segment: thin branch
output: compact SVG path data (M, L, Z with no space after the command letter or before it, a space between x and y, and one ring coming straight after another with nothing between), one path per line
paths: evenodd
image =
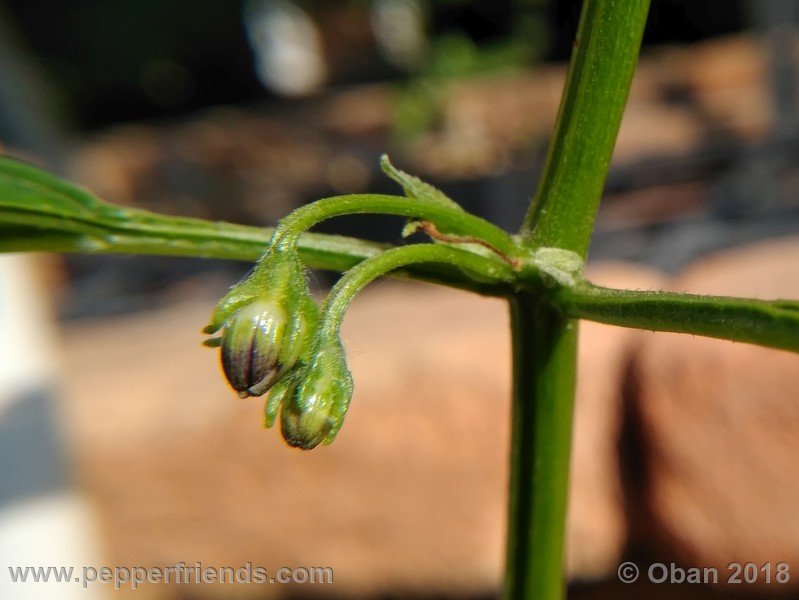
M772 301L686 294L660 291L639 291L604 288L585 282L571 288L564 287L555 292L553 300L567 316L640 329L684 333L750 343L799 353L799 301L778 300Z

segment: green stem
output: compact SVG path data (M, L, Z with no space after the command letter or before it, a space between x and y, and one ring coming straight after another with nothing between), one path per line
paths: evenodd
M106 229L100 234L89 236L55 230L30 227L11 228L0 225L0 253L23 252L154 255L235 260L254 262L262 256L272 234L273 228L260 228L217 222L214 234L197 235L192 226L185 227L172 221L172 217L163 217L169 224L169 238L137 229L129 223L124 233ZM343 236L306 233L300 237L297 248L304 264L310 268L344 272L363 261L393 247L389 245ZM430 282L490 296L507 296L509 287L505 277L476 280L455 266L418 264L404 269L397 276ZM5 218L0 210L0 223Z
M608 289L584 282L572 288L564 287L555 292L553 300L566 315L573 318L582 318L610 324L656 331L664 331L693 334L750 343L799 352L799 301L769 301L713 296L704 296L658 291L640 291Z
M436 225L445 233L483 240L507 257L515 257L519 250L517 244L508 233L485 220L459 209L454 208L440 202L418 198L370 194L357 194L321 199L297 209L282 219L275 232L274 243L293 243L298 235L324 220L343 215L374 213L401 216L428 221Z
M11 158L0 156L0 252L31 251L101 254L112 253L148 254L244 260L252 263L264 254L274 230L192 218L168 216L120 206L104 202L86 190L42 170ZM296 231L293 235L302 259L309 267L344 271L392 246L352 238L305 233L297 239L297 229L306 229L322 219L335 215L371 211L428 219L439 224L444 230L475 237L484 236L491 245L510 255L518 248L506 232L453 206L421 199L390 196L359 195L347 198L334 198L304 207L282 221L282 228ZM478 281L452 265L420 265L409 265L402 275L490 295L506 296L509 287L503 278L483 278Z
M513 380L511 462L506 570L504 600L560 600L564 593L564 544L576 359L577 322L563 318L539 295L518 294L510 302L513 346Z
M345 273L331 290L324 303L320 339L333 339L338 334L345 311L356 294L375 279L395 270L422 263L428 264L432 263L450 265L468 272L477 277L503 278L509 282L513 280L514 273L508 266L466 251L446 246L431 244L417 244L391 249L360 263Z
M546 294L532 286L528 294L516 295L511 305L514 351L514 373L511 474L505 599L561 600L564 594L564 541L576 360L577 324L554 308ZM552 140L536 196L527 213L520 232L524 245L532 250L548 247L572 251L584 259L635 67L650 0L585 0L567 80Z
M536 247L547 246L573 250L585 258L597 208L605 182L618 130L634 72L650 0L585 0L565 89L547 158L535 199L527 213L521 233L529 245Z

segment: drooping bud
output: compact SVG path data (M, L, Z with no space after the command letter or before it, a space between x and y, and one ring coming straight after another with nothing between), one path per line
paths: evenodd
M232 288L219 304L205 333L213 333L221 329L221 358L223 370L230 384L241 397L263 395L312 348L319 320L318 307L310 295L302 266L295 251L271 251L244 280Z
M281 425L282 435L289 445L307 450L314 448L320 443L331 443L341 427L352 396L353 382L339 341L325 343L318 349L309 365L304 369L295 386L291 387L281 398Z
M238 310L227 323L222 337L221 356L223 370L231 385L242 397L262 395L289 368L297 361L302 347L302 343L293 343L289 338L293 335L298 338L304 335L305 331L290 331L292 323L285 311L275 302L262 299L258 299ZM306 324L300 320L296 325L303 329Z

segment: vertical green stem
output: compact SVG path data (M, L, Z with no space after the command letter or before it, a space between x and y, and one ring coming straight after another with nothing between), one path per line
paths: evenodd
M530 599L541 600L560 600L564 593L564 546L576 359L577 321L562 318L541 296L526 293L515 296L510 302L513 346L513 375L510 495L504 600Z
M532 290L517 294L511 301L514 363L511 469L505 599L561 600L564 595L564 544L576 363L577 323L554 309L545 292ZM547 246L570 250L585 257L632 79L649 6L649 0L584 0L578 33L555 129L541 180L520 232L522 243L532 250Z
M585 0L565 89L542 177L535 198L525 218L522 233L528 244L564 248L585 256L588 246L596 211L604 186L623 111L628 96L649 7L649 0Z

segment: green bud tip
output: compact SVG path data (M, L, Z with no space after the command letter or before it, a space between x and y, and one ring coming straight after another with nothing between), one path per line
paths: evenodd
M328 443L332 442L341 426L352 396L353 384L351 375L347 367L343 349L339 342L325 343L314 356L312 361L294 387L281 395L281 429L283 437L289 445L306 450L312 449L323 442Z

